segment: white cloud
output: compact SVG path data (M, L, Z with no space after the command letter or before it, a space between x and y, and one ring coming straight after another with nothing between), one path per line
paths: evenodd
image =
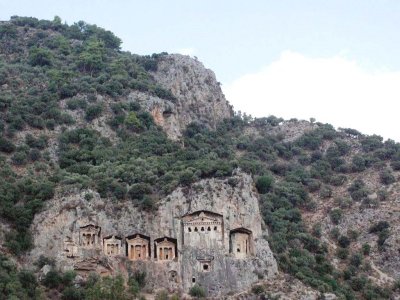
M193 48L189 47L190 48L182 48L178 49L175 51L174 52L184 55L194 56L193 55L195 54L196 50L197 49Z
M400 141L400 81L400 72L396 72L384 70L365 70L356 63L340 55L328 58L310 58L291 51L284 51L279 59L257 72L245 75L222 88L226 96L235 109L259 117L273 115L287 119L293 118L308 119L313 116L318 121L331 124L337 127L350 127L367 134L377 134Z

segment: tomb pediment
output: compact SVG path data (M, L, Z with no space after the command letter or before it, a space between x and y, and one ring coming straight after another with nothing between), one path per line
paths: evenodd
M166 239L162 240L164 241L156 242L158 246L166 246L175 245L174 243L169 241Z
M83 231L90 232L94 232L96 233L100 231L100 227L92 224L88 224L88 225L80 227L81 230Z
M138 240L136 241L143 240L148 240L149 242L150 238L149 237L142 234L136 233L131 235L130 235L126 237L126 240L129 241L133 241Z
M184 217L183 220L184 225L188 225L207 224L221 224L222 222L222 216L212 213L202 211L199 213L195 213Z
M133 237L135 238L127 239L127 242L131 243L135 243L146 242L147 244L148 240L147 239L140 237Z
M106 242L113 243L120 243L122 239L122 238L115 236L109 236L107 238L106 236L103 240Z

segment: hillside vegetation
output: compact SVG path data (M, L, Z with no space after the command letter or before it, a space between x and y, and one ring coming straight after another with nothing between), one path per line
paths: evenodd
M133 89L174 102L175 96L154 79L151 72L157 69L158 60L167 53L142 56L120 51L121 40L109 31L81 22L68 26L57 17L52 21L13 16L9 21L0 23L0 222L4 242L0 259L0 299L34 299L51 290L63 293L63 299L128 299L139 292L141 278L133 278L127 289L120 278L96 279L85 287L77 288L71 283L75 274L54 274L38 281L34 273L45 263L18 269L12 261L22 263L24 255L32 246L30 226L34 216L58 190L91 188L112 203L130 201L139 209L151 212L160 200L179 186L189 186L202 178L229 177L236 168L252 175L256 183L264 220L270 231L268 240L282 271L288 273L321 292L332 292L344 299L387 299L400 291L395 271L388 272L393 281L379 282L370 274L387 250L389 240L393 235L393 224L387 220L373 218L365 227L346 227L347 217L365 211L374 211L395 201L400 165L400 145L391 140L384 141L379 135L366 136L353 129L336 130L329 124L292 120L286 121L272 116L255 119L237 114L232 118L221 121L215 131L200 123L190 123L180 141L172 141L139 103L126 97ZM101 117L112 131L106 134L94 126ZM95 294L105 286L120 292L119 296ZM78 116L84 117L85 123L78 122Z

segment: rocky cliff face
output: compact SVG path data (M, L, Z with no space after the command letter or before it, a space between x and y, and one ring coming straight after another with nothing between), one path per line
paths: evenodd
M147 111L151 114L156 124L162 127L170 139L176 140L180 138L187 125L193 122L199 123L215 130L217 123L224 119L234 116L232 107L226 99L216 78L214 72L204 67L202 63L190 57L177 54L161 56L158 60L158 64L157 71L151 73L157 83L169 90L175 98L175 100L168 100L148 93L135 90L130 92L127 96L118 97L117 102L137 102ZM106 97L98 96L97 101L107 104L107 114L97 120L91 124L94 129L101 131L108 137L113 138L113 131L106 122L107 117L112 115L110 107L116 100ZM73 114L78 126L86 123L83 113L78 110ZM66 99L62 103L66 108L65 104L70 99Z
M208 126L213 129L219 121L233 116L233 110L225 98L219 83L216 79L214 72L205 68L201 62L188 56L174 54L172 55L162 56L159 61L157 71L152 73L157 82L170 90L177 100L175 104L167 106L158 104L153 105L151 110L156 122L163 126L170 137L175 138L181 134L182 129L192 122L198 122ZM173 125L179 123L179 127Z
M196 283L206 288L210 296L219 296L248 289L251 285L261 279L272 279L277 272L277 265L266 240L268 233L263 224L251 177L242 173L238 173L229 179L215 179L203 180L194 184L189 188L179 188L162 200L155 212L145 212L127 203L117 206L102 199L95 193L92 200L84 200L87 192L60 194L50 201L44 211L36 216L32 226L35 246L29 256L30 263L42 255L56 258L57 264L63 269L74 269L84 276L93 271L105 274L128 273L136 271L147 271L147 290L163 288L173 291L187 291ZM149 239L149 255L145 259L130 260L125 242L126 238L135 234ZM161 259L155 243L161 238L171 240L175 245L177 251L173 259ZM122 246L117 255L111 256L104 253L104 238L112 235L122 238ZM247 237L248 247L242 248L243 256L237 257L238 245L232 244L235 232L242 232ZM97 228L94 244L87 246L82 233L89 224ZM184 218L192 215L201 216L207 220L201 220L188 231L183 225ZM219 216L222 227L215 228L208 221L207 216ZM188 234L199 237L184 241ZM216 238L208 237L215 230Z

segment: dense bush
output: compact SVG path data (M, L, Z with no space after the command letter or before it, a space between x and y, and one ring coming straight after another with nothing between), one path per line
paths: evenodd
M362 179L356 179L351 185L348 189L349 192L352 199L356 201L359 201L363 199L368 196L369 193L367 189L365 184Z
M28 270L24 270L18 271L14 263L2 254L0 254L0 299L41 299L41 294L38 288L38 283L36 277L32 272Z
M260 194L264 194L268 192L271 188L273 183L273 178L270 176L262 176L257 179L256 184L257 189Z
M0 136L0 151L7 153L10 153L14 151L16 147L15 146L11 141L5 138Z
M51 288L57 288L62 282L62 276L59 271L53 269L48 272L47 273L43 279L42 282L46 287Z
M394 176L390 170L386 169L382 171L381 171L380 175L380 179L381 183L385 184L386 185L390 184L395 182L396 180Z
M103 105L101 104L94 104L87 107L85 112L86 112L85 116L86 120L91 121L96 118L100 116L102 113L103 109Z
M194 285L194 286L190 288L189 292L190 296L197 298L204 298L206 297L206 293L205 289L197 284Z
M378 233L389 228L390 226L388 222L386 221L379 221L379 222L374 224L369 228L369 232L372 233Z
M29 59L29 63L33 66L51 66L53 62L53 56L51 52L49 50L41 48L32 48L30 52Z
M337 225L341 221L343 213L341 209L332 209L329 214L330 214L331 221L335 224Z

